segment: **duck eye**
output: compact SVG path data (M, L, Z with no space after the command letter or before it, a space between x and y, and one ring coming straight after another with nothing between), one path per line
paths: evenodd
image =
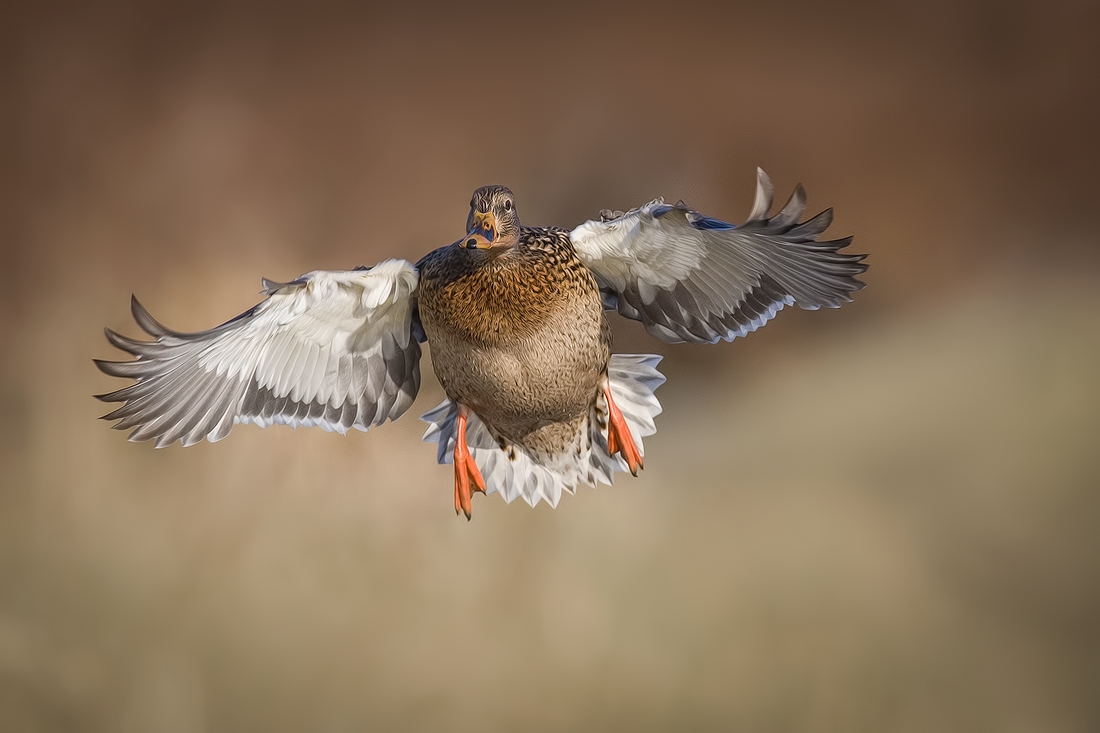
M505 200L504 205L504 210L507 211L511 211L512 209L512 202L509 200Z

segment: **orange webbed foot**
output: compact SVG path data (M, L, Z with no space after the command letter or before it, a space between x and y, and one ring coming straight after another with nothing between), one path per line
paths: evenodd
M610 390L610 386L605 384L603 388L609 413L607 442L609 456L619 453L626 462L632 475L637 476L639 470L644 468L641 454L635 443L622 413L615 403Z
M471 519L472 507L472 491L479 491L486 494L486 486L483 478L469 450L466 440L466 432L468 409L463 405L459 405L457 421L457 434L454 452L455 488L455 511L464 513L468 521Z

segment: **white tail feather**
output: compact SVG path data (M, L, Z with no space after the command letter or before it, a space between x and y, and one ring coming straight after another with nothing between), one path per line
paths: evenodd
M599 482L612 484L615 471L627 471L628 467L619 454L613 457L607 454L606 423L607 408L601 392L594 404L588 420L588 435L578 435L579 449L556 457L552 466L541 462L516 445L511 452L501 449L492 434L472 411L469 415L466 438L472 455L485 480L488 493L500 493L508 504L520 497L533 507L542 499L555 508L563 491L574 493L580 482L595 486ZM614 354L608 366L608 379L613 396L624 417L640 453L644 454L642 438L656 432L654 418L662 409L653 392L666 380L655 368L662 358L657 355ZM455 443L457 404L449 398L420 418L430 424L422 439L438 444L437 458L440 464L452 464Z

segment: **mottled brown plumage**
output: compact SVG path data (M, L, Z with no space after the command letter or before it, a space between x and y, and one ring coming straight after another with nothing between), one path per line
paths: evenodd
M420 283L418 295L420 317L431 346L434 369L450 399L472 408L503 445L518 444L530 454L545 460L569 451L588 435L587 422L610 358L611 336L595 278L577 257L565 229L520 227L510 191L502 187L487 187L476 192L471 211L492 211L501 232L515 234L503 245L472 249L461 242L432 252L419 263Z

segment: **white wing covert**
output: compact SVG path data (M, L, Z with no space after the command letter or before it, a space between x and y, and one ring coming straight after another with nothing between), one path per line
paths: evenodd
M807 200L800 184L780 213L768 218L772 203L772 181L758 168L756 199L748 220L741 227L700 214L680 202L672 206L659 199L627 212L601 212L601 220L582 223L569 234L577 254L598 280L606 308L643 323L650 334L667 342L713 343L742 336L761 327L784 306L794 304L806 310L838 306L865 285L854 277L867 269L862 255L841 254L851 237L828 241L817 240L833 220L831 208L799 224Z
M106 329L108 341L137 358L127 362L95 361L107 375L136 379L134 384L98 397L104 401L125 403L103 419L119 420L114 429L134 429L128 439L135 441L155 439L157 448L179 441L186 447L207 438L212 442L223 439L235 424L314 426L343 433L353 427L362 431L403 414L412 404L420 384L419 357L423 335L416 308L417 269L406 260L387 260L373 267L348 271L313 271L285 284L264 280L266 300L220 327L197 333L177 333L156 322L134 298L131 309L136 322L154 341L133 340Z

